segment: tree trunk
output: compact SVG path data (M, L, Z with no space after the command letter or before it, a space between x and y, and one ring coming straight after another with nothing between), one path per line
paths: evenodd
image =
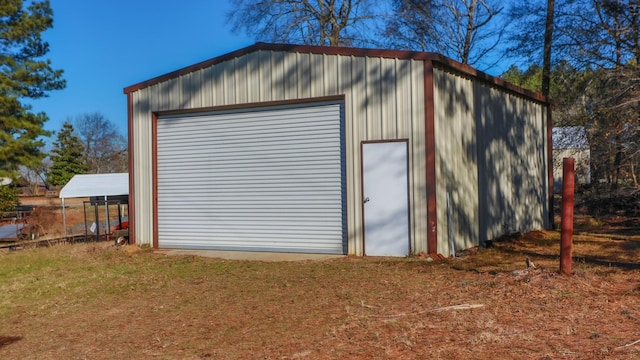
M616 149L613 166L613 175L612 188L617 190L619 183L621 170L622 158L622 153L623 149L620 143L621 142L620 135L616 135Z
M468 9L469 11L468 16L468 20L463 48L463 53L461 57L461 62L465 64L469 63L470 52L472 37L475 25L475 14L477 7L477 0L472 0L472 1Z
M542 93L545 97L549 97L550 89L551 65L552 39L554 19L554 12L555 0L547 0L547 14L546 18L544 39L543 60L543 65L542 82L541 87Z

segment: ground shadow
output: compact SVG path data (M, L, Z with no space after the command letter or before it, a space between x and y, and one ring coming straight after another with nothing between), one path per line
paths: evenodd
M0 348L10 345L23 339L22 338L21 336L4 336L0 335Z
M614 260L603 257L592 256L588 255L579 255L571 257L574 263L581 263L609 267L614 267L625 270L635 270L640 269L640 263L619 261L620 260ZM528 257L541 259L540 258L551 260L559 260L559 254L545 254L534 251L524 251L520 249L512 249L504 247L500 249L501 252Z

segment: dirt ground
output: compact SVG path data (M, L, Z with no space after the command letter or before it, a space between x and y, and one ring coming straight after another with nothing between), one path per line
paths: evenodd
M486 249L472 249L456 259L429 261L425 258L367 258L347 257L331 261L269 262L226 260L189 256L170 256L133 246L117 247L107 243L77 244L0 253L0 359L458 359L640 359L640 222L633 218L615 216L596 218L579 213L576 220L572 276L559 276L559 232L540 231L504 237ZM526 258L536 265L527 269Z

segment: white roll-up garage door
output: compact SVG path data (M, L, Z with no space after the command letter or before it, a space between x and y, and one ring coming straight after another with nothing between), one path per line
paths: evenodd
M280 107L267 107L227 112L160 116L157 121L157 211L158 245L162 248L173 248L328 253L345 254L346 223L344 198L342 114L341 105L323 103Z

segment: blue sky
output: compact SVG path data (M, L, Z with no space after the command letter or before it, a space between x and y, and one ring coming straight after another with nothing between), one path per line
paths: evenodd
M253 44L254 40L231 32L230 26L226 24L226 14L230 7L228 0L111 0L107 1L85 0L50 0L54 15L54 27L43 34L43 38L51 44L48 56L54 69L63 69L67 85L66 89L51 92L48 98L40 99L31 102L34 111L44 111L49 117L45 129L58 131L66 119L85 113L99 112L120 128L122 134L126 135L127 118L126 97L122 92L125 87L234 50Z
M30 102L35 112L44 111L50 119L44 127L48 130L58 131L66 119L86 113L99 112L116 125L124 136L127 132L127 118L126 97L123 93L124 87L251 45L255 40L241 34L234 34L226 22L226 15L231 7L230 0L55 0L50 0L54 15L54 27L43 34L43 38L50 43L50 52L47 57L52 63L53 69L63 69L67 87L63 90L50 92L49 97ZM54 135L48 142L55 140Z

